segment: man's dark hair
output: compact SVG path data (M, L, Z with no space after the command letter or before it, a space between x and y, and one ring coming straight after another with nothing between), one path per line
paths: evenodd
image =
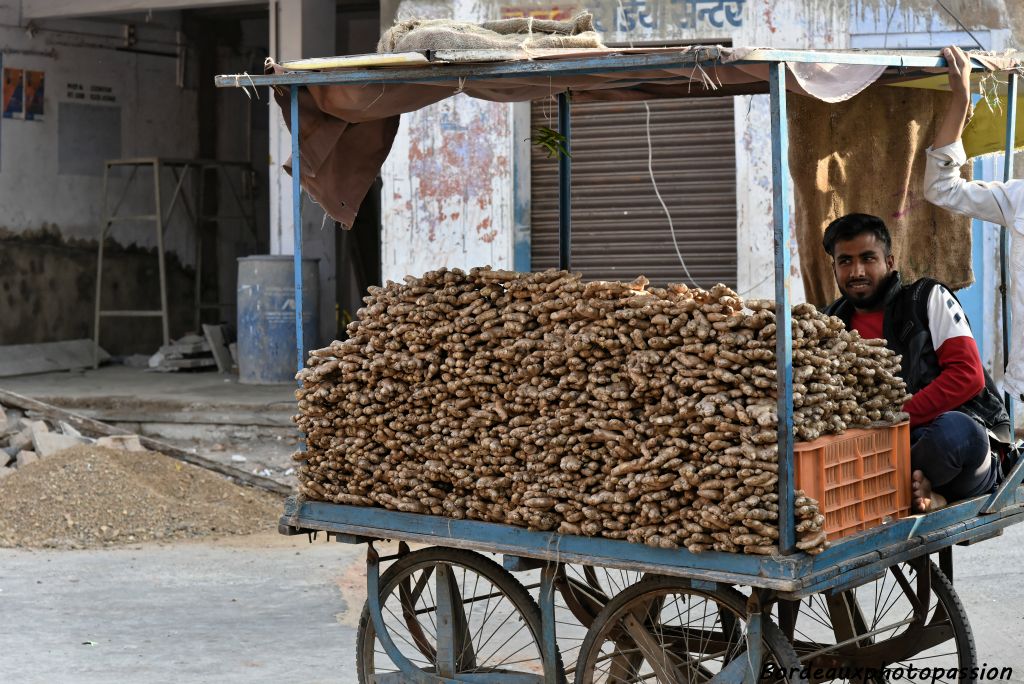
M880 217L858 213L852 213L841 217L830 223L824 234L822 242L825 250L830 256L834 256L834 250L836 242L850 240L864 233L872 233L884 247L884 254L887 256L891 254L891 236L885 224Z

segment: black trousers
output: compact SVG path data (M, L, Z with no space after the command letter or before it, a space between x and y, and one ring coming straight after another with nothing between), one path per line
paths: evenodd
M921 470L931 483L933 489L951 502L990 493L999 480L998 461L991 455L988 434L984 427L964 413L952 411L941 415L930 424L912 429L911 434L911 461L913 470Z

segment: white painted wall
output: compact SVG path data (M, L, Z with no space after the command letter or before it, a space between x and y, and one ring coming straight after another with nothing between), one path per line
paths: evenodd
M512 176L512 106L459 96L403 116L393 152L383 170L383 191L382 278L399 281L407 274L418 275L442 266L465 268L488 264L498 268L511 268L513 247Z
M390 156L382 169L382 278L399 281L408 274L417 275L440 267L459 268L488 265L498 268L513 267L514 224L513 217L513 105L487 102L460 95L404 116ZM455 17L472 21L484 21L491 15L486 3L458 0L447 2L428 1L401 4L397 19Z
M0 227L15 233L45 228L58 229L65 238L96 239L102 214L103 176L58 174L58 135L60 103L68 100L68 83L111 87L116 103L121 112L121 157L161 156L186 157L196 154L195 90L178 87L176 59L66 45L83 43L83 37L43 30L31 37L18 25L20 18L16 7L0 6L0 45L4 45L3 67L45 71L44 120L0 119ZM186 223L175 221L167 233L167 248L191 264L195 241ZM155 229L146 224L126 224L117 228L112 236L121 243L150 247L156 244ZM113 24L62 21L40 23L41 28L93 32L120 32L120 27ZM150 180L139 191L128 196L124 211L152 212L152 184ZM147 36L173 41L174 30L139 27L140 41ZM169 197L173 189L169 181L163 185L164 197Z

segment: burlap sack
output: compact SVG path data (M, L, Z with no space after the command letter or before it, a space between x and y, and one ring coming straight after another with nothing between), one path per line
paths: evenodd
M525 18L509 19L478 24L445 19L423 20L416 19L399 22L383 34L377 46L377 53L408 52L431 50L442 50L539 48L575 48L604 47L594 30L592 14L585 12L568 21L536 20Z
M808 301L821 307L838 297L830 260L820 244L826 226L837 217L855 212L879 215L892 233L895 262L906 283L927 275L958 289L972 284L971 220L936 207L925 200L922 189L926 149L931 143L936 128L947 107L948 93L917 89L873 86L848 101L832 104L796 95L789 97L790 164L795 196L795 223L803 282Z

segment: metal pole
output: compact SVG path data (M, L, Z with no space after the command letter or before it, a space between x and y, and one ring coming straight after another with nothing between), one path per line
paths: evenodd
M1005 371L1011 352L1010 332L1011 326L1011 313L1007 300L1007 290L1009 286L1008 258L1009 250L1008 226L1002 226L1000 232L1000 295L1002 320L1003 366ZM1007 122L1003 180L1006 182L1012 179L1015 141L1017 88L1017 73L1011 72L1008 77L1007 90ZM1011 442L1015 427L1014 399L1008 392L1003 395L1010 421Z
M299 128L298 85L291 85L291 112L292 182L293 210L293 236L295 307L296 345L297 353L297 371L301 372L304 366L303 313L302 268L301 177L301 167L299 137Z
M548 562L542 569L540 588L539 605L541 609L542 625L541 646L544 664L544 684L559 684L557 663L558 651L556 628L554 596L555 592L555 576L557 569L557 564Z
M94 335L93 368L98 368L99 360L99 352L101 309L102 277L104 248L105 238L110 224L108 212L109 208L108 195L108 180L110 168L110 164L105 164L103 180L103 217L99 236L96 287L94 318Z
M160 286L161 310L162 325L164 345L169 345L170 341L169 334L169 316L167 296L167 286L165 260L162 207L161 190L161 164L159 159L154 159L153 163L155 208L154 214L156 221L158 259Z
M778 441L779 545L781 554L793 553L795 544L794 498L793 413L792 320L790 297L790 216L788 204L789 189L788 130L785 83L785 63L778 62L769 64L772 149L774 255L776 318L776 349L778 404Z
M564 136L565 154L559 154L559 270L571 270L571 160L569 156L571 152L571 135L570 102L568 92L558 94L558 119L559 133Z

